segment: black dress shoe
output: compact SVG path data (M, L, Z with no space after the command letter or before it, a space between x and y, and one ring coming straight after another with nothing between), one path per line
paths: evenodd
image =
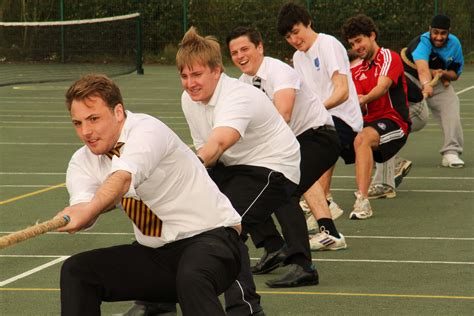
M256 265L251 267L252 274L265 274L270 272L283 265L284 261L287 257L286 250L287 249L286 245L280 249L274 252L268 253L265 250L263 255L259 261Z
M119 314L112 314L112 316L177 316L176 303L162 303L139 301L135 301L131 307L125 313Z
M269 287L274 288L278 288L295 287L311 285L317 285L319 282L318 274L315 268L311 271L305 271L300 265L294 264L288 264L289 270L282 278L267 281L266 284Z

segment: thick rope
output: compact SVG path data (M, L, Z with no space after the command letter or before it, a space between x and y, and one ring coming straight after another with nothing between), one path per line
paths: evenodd
M55 230L66 225L70 220L69 216L64 216L62 217L56 217L52 219L42 223L38 224L16 232L0 237L0 249L3 249L9 246L22 241L32 238L50 231Z

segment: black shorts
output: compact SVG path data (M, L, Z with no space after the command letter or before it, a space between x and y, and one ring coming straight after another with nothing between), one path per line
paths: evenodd
M340 140L341 146L341 150L340 155L343 159L346 164L351 164L355 163L354 141L357 134L350 126L337 116L332 116L335 126L338 135Z
M389 119L380 119L369 122L364 122L364 128L369 126L373 128L377 131L380 136L379 148L374 150L373 151L373 157L376 162L382 163L388 160L394 156L403 146L406 142L407 136L401 127L393 121Z
M309 129L297 136L297 139L300 144L301 161L300 166L301 176L300 183L298 187L299 193L302 194L308 190L329 168L335 164L339 156L341 148L337 132L333 126L325 126L313 129L314 128Z

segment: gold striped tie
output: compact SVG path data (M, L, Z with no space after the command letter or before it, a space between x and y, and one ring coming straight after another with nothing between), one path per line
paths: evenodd
M142 233L146 236L157 237L161 237L162 226L162 222L143 201L132 198L122 198L122 205L127 216L132 220ZM120 150L124 144L123 142L118 142L116 146L105 155L111 159L115 155L120 157Z

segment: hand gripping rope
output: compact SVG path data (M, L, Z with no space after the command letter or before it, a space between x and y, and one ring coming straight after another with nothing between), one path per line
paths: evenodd
M66 215L62 217L56 217L52 219L42 223L40 223L22 230L0 237L0 249L3 249L9 246L14 244L37 236L64 226L68 224L70 220L69 216Z
M417 70L417 66L407 58L406 53L407 48L403 48L401 51L400 55L404 63L406 64L413 69ZM432 80L428 83L426 83L432 87L433 87L437 84L440 78L440 74L436 74ZM423 93L424 100L425 99L429 96L425 93ZM446 86L447 85L443 82L444 85Z

